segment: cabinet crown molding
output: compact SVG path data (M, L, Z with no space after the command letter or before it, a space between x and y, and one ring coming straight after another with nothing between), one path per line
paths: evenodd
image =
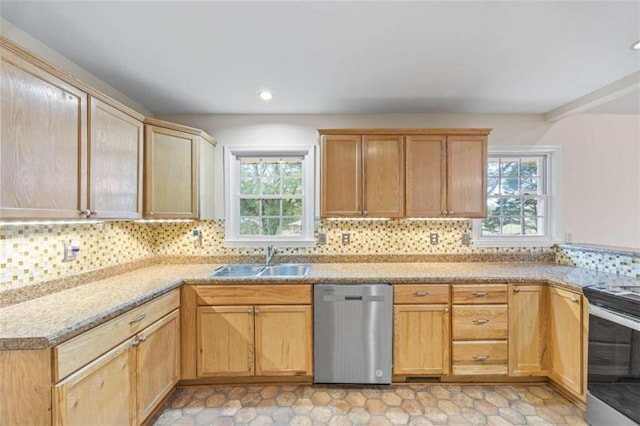
M478 135L487 136L494 129L488 128L354 128L348 129L316 129L320 135Z
M170 122L153 118L146 117L143 122L149 125L160 127L183 132L201 137L208 142L214 145L217 145L217 141L210 135L203 130Z
M116 108L130 116L140 121L144 120L145 116L128 107L116 100L78 79L71 74L62 70L51 63L41 58L30 51L20 46L6 37L0 35L0 48L5 49L9 51L39 68L85 92L90 96L98 99Z

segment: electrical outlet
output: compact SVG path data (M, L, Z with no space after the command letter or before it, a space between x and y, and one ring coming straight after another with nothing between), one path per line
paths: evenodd
M350 243L350 233L342 233L342 244L345 245L349 245Z
M325 245L327 241L327 237L326 233L318 233L317 242L318 245Z
M465 233L467 232L463 233L462 234L461 241L462 245L469 246L471 245L471 238L470 233Z
M429 236L430 236L430 244L433 245L437 245L439 242L438 232L431 232Z

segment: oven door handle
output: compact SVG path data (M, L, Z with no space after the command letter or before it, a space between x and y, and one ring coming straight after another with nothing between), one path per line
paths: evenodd
M616 312L597 306L593 305L589 305L589 314L609 321L640 332L640 321L636 319L620 313Z

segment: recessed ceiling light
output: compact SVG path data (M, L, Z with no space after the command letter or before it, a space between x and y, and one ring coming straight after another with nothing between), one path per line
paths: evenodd
M262 90L259 95L262 100L267 101L271 100L273 96L271 92L266 90Z
M640 40L632 44L631 48L634 50L640 50Z

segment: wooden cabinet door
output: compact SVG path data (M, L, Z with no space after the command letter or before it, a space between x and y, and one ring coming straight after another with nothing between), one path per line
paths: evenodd
M509 358L509 376L543 376L547 374L543 364L543 356L545 349L544 325L547 317L544 290L545 286L540 284L527 284L519 285L513 284L511 291L509 292L508 309L509 335L508 342Z
M421 135L419 136L407 136L405 154L406 162L406 217L423 217L432 218L446 216L446 137L438 135Z
M328 135L323 137L322 142L321 177L321 217L361 217L362 209L362 137L355 135Z
M479 218L486 217L486 198L487 138L483 136L447 136L447 211L449 217Z
M309 305L285 305L281 306L255 306L255 315L256 349L255 353L256 375L261 376L309 376L313 375L312 358L312 311Z
M364 185L363 194L363 217L386 217L391 218L404 217L404 179L404 136L365 135L363 141L363 181Z
M136 353L137 357L137 384L136 388L137 400L137 417L140 423L148 417L167 394L171 391L179 379L179 355L180 351L179 342L179 310L175 310L140 333L136 336L138 344Z
M197 340L197 377L216 376L254 376L254 323L252 306L199 306L196 314ZM291 325L287 323L287 327Z
M133 339L129 339L62 381L54 387L53 394L54 424L67 425L128 425L137 424L135 405L135 355L132 347Z
M86 208L86 170L87 94L29 63L20 57L4 49L0 49L1 58L0 71L0 129L1 184L0 189L0 219L24 218L39 219L79 219L82 211Z
M397 375L448 375L450 370L450 327L449 308L445 305L395 305L394 310L394 339L393 362L393 373Z
M143 147L143 126L140 121L97 99L90 97L89 136L89 176L88 180L89 190L88 202L89 208L92 212L91 218L129 218L133 219L140 218L142 213L142 169Z
M198 136L156 126L145 125L145 217L152 219L172 218L177 219L192 219L198 217L198 194L197 145L199 140Z
M583 359L582 354L583 346L582 307L582 296L572 292L556 288L549 288L549 302L550 316L549 339L551 347L550 377L562 386L579 395L583 394Z

